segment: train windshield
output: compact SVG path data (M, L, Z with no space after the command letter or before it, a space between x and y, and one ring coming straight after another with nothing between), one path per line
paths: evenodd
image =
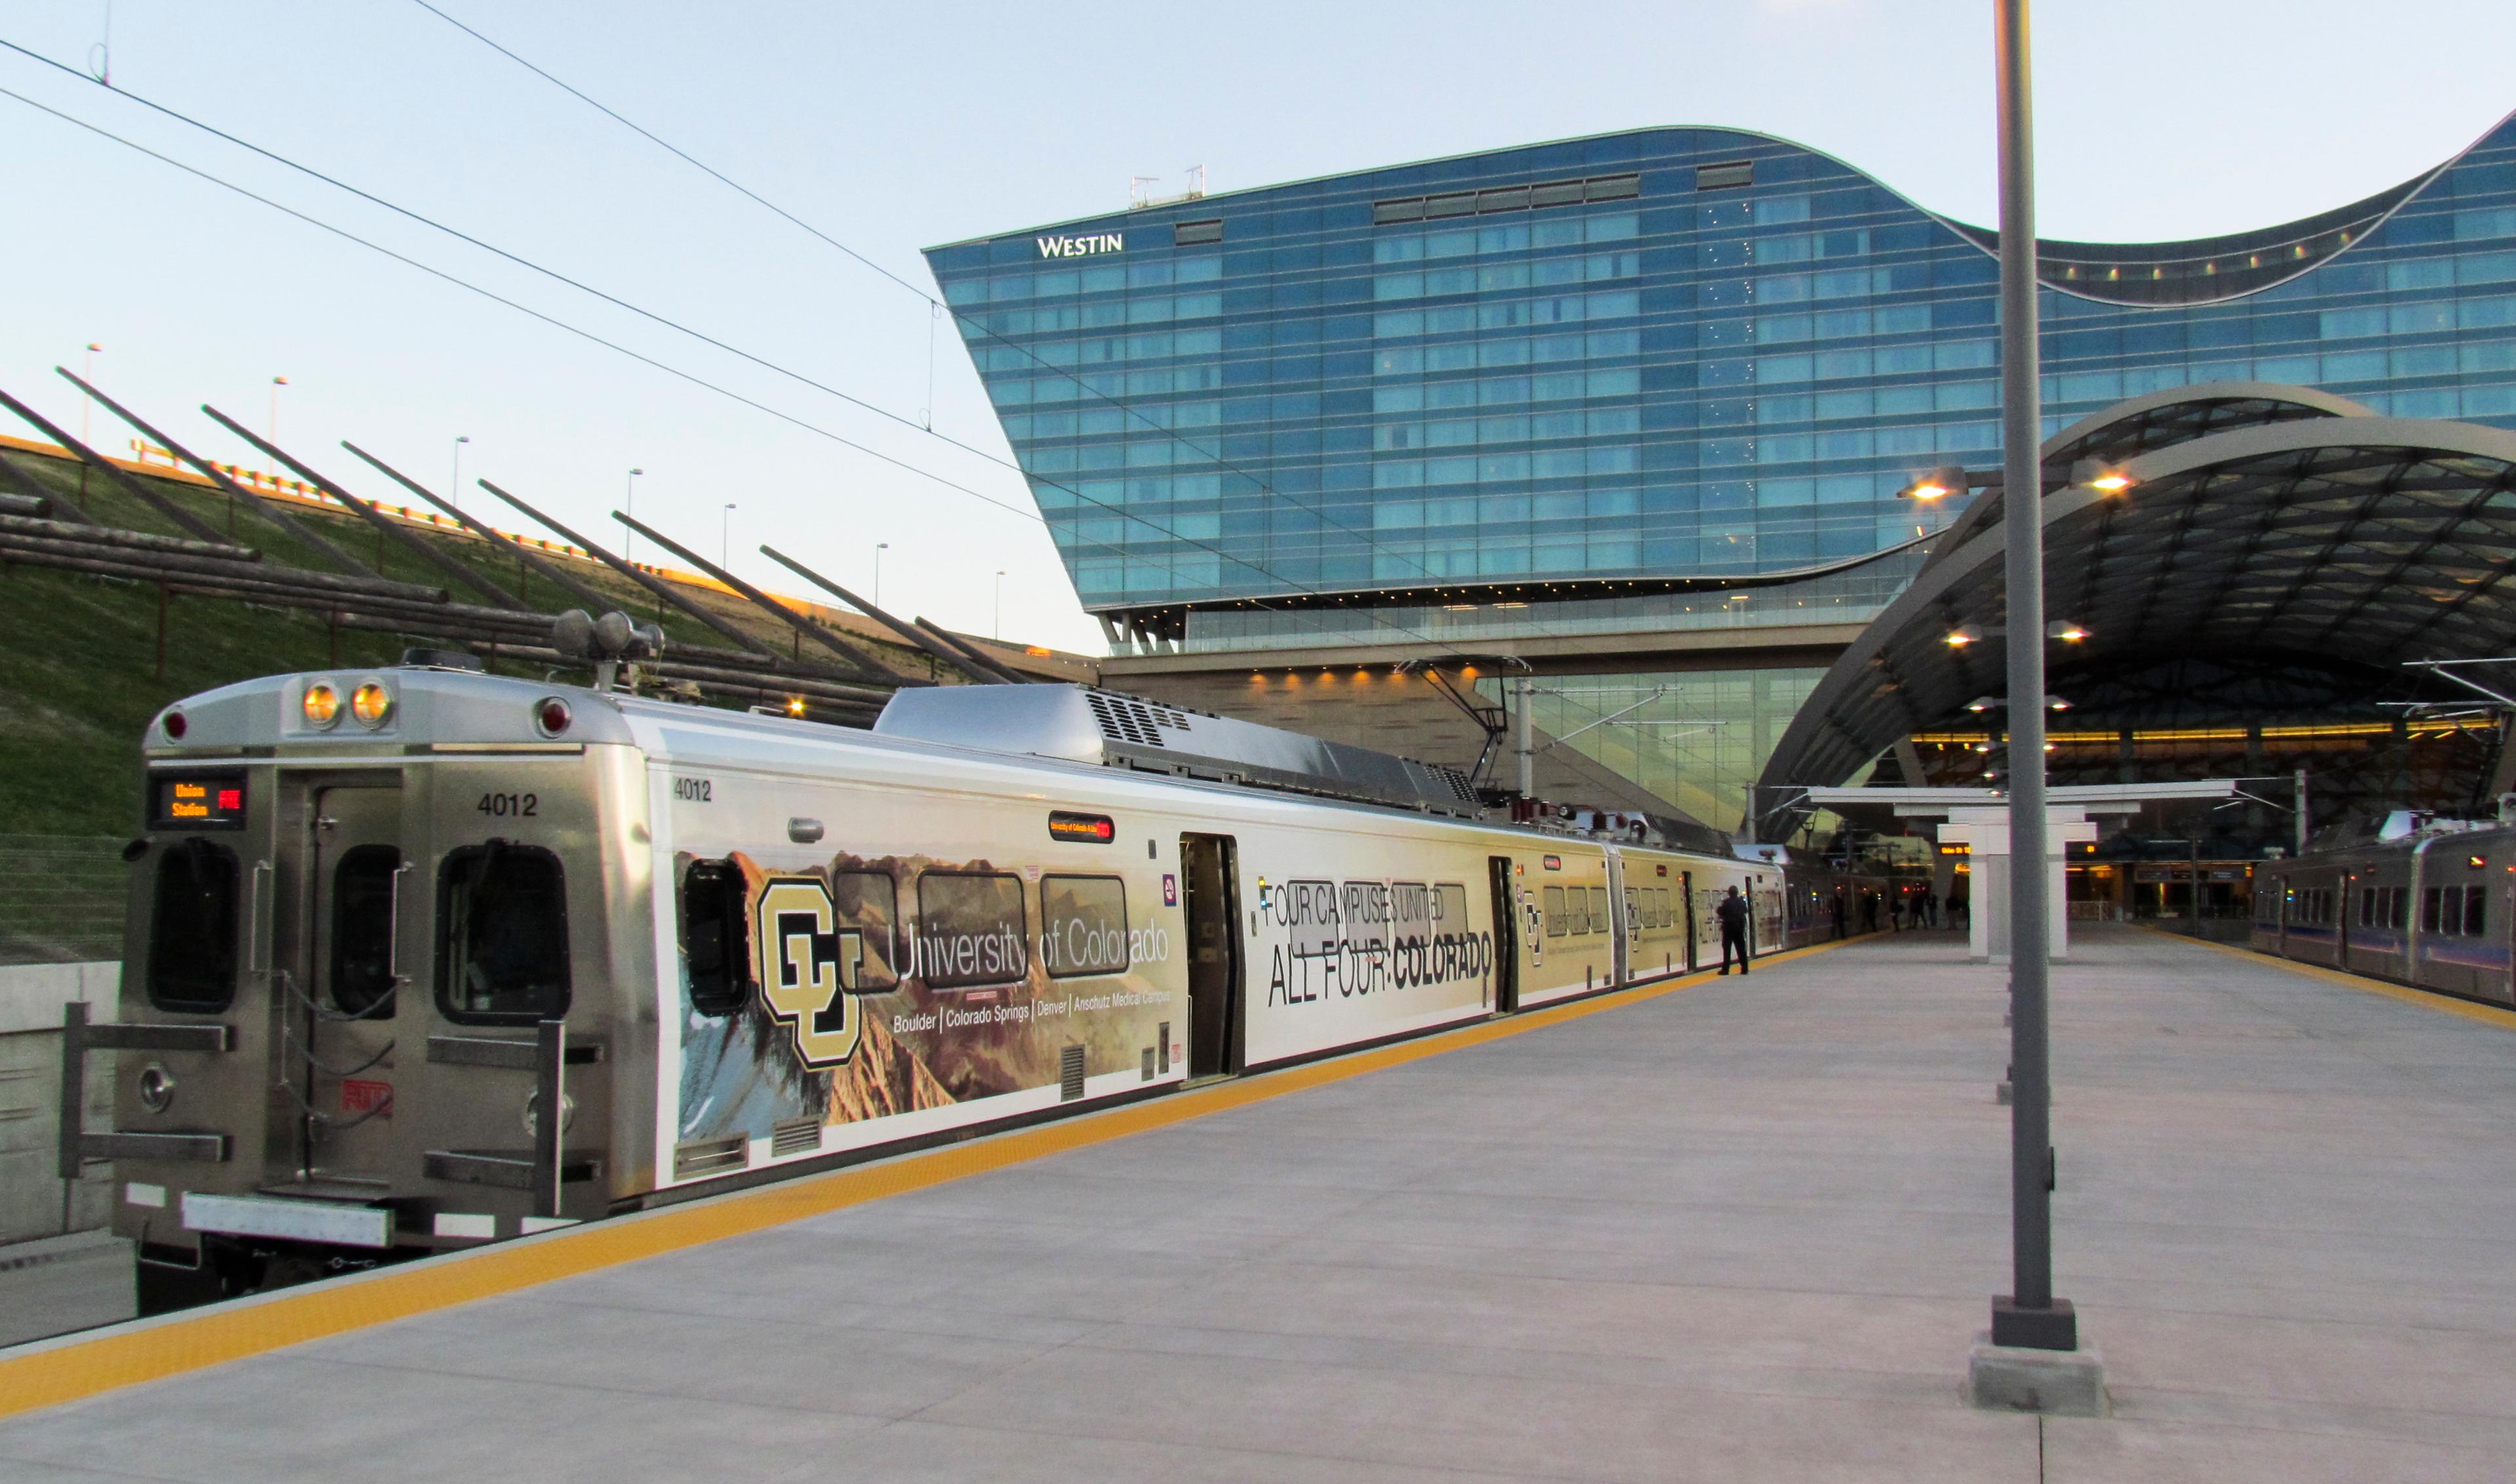
M437 990L440 1009L451 1021L486 1024L529 1023L566 1014L570 989L565 886L560 860L548 850L492 839L486 845L458 849L447 856L440 875Z
M166 850L158 860L146 989L150 1001L159 1008L195 1013L217 1013L228 1009L234 996L238 930L238 862L231 850L195 837Z

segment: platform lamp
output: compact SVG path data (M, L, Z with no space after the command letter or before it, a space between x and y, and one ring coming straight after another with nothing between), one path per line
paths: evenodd
M1896 497L1928 505L1952 495L1965 493L1971 488L1971 480L1966 470L1956 466L1945 465L1934 468L1897 491Z

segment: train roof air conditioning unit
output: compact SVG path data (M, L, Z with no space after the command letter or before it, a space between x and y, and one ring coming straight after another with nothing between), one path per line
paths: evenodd
M1471 819L1480 817L1480 804L1469 778L1455 769L1079 685L923 687L895 694L873 729L879 735L1013 754L1026 754L1289 791Z

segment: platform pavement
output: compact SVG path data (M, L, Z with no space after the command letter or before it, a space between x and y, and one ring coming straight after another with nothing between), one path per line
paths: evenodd
M2118 1416L2078 1421L1970 1412L1956 1398L1967 1344L2006 1277L2006 1112L1992 1099L2005 1054L1999 971L1966 964L1953 934L1909 934L1851 946L1551 1027L803 1221L0 1421L0 1477L36 1484L122 1475L188 1480L309 1479L1339 1478L2502 1480L2516 1476L2515 1032L2199 945L2124 930L2087 936L2055 974L2059 1283L2107 1357Z

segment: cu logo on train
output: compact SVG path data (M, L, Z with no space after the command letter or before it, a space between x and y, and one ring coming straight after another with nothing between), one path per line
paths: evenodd
M758 984L771 1012L790 1029L798 1055L809 1067L823 1068L846 1063L860 1041L862 1017L855 999L864 952L860 931L837 926L837 910L826 884L815 876L774 877L765 884L755 911Z

